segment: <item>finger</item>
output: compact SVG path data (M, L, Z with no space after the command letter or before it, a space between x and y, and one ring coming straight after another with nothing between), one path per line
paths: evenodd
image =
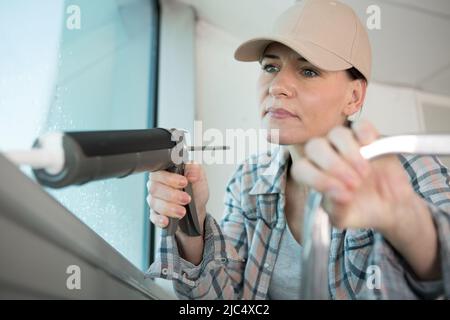
M170 203L166 201L150 195L147 198L147 202L148 202L151 209L157 212L161 215L168 216L166 217L181 218L186 214L186 209L182 206Z
M193 162L189 162L191 163L187 163L185 167L185 175L189 182L194 183L202 179L203 177L203 171L201 165Z
M350 227L349 223L351 222L350 220L352 215L346 214L346 212L339 209L344 205L335 202L327 196L323 198L322 203L323 209L327 212L330 219L331 224L335 227L339 229L344 229Z
M295 162L292 166L292 173L293 177L297 182L306 184L307 185L322 193L326 194L334 200L340 203L346 203L350 201L352 197L350 192L347 189L344 184L337 179L332 176L326 174L315 166L307 159L302 159Z
M354 169L352 169L340 155L333 149L328 141L324 138L314 138L307 143L305 147L305 152L308 158L319 168L327 172L327 174L332 176L343 182L348 188L356 188L361 184L361 179Z
M164 184L173 188L184 188L187 184L187 179L181 175L174 173L162 170L154 172L149 175L149 181L147 184L147 188L150 188L151 182L151 181L156 182L158 182Z
M150 215L150 219L152 223L161 228L166 228L169 222L168 218L157 213L153 211L151 211Z
M332 129L328 135L328 138L331 143L339 153L351 167L355 168L361 176L366 177L370 169L369 166L369 162L363 158L360 152L360 146L355 137L350 129L342 127L337 127Z
M375 141L379 136L379 134L377 130L369 121L365 120L361 120L352 124L352 129L356 136L358 141L361 146L367 145Z
M191 198L188 193L168 186L158 182L152 182L148 189L149 194L154 197L164 200L168 202L181 205L185 205L191 202Z

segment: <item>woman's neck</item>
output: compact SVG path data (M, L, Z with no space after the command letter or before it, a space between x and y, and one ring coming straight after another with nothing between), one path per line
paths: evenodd
M292 164L304 157L304 145L302 144L297 144L295 145L288 145L287 148L289 152L290 156L288 169L287 172L287 183L292 186L297 188L301 186L292 179L291 170Z
M289 152L292 162L294 163L300 159L304 157L304 144L296 144L294 145L288 145L287 148Z

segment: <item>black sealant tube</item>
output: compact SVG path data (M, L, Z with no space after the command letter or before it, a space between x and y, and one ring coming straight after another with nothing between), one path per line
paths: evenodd
M77 132L70 132L64 133L62 143L65 161L63 170L56 174L50 174L44 169L33 170L37 181L42 185L53 188L61 188L73 185L81 185L93 181L111 178L123 178L129 175L142 172L151 172L163 170L184 174L184 163L177 164L173 162L172 152L179 142L184 142L184 136L178 141L173 140L171 131L160 128L141 130ZM200 236L200 231L191 187L185 190L190 194L192 200L190 204L186 205L186 214L179 226L186 234L193 236ZM170 234L174 234L178 226L178 219L171 219L170 224L166 231ZM34 146L39 147L39 139Z

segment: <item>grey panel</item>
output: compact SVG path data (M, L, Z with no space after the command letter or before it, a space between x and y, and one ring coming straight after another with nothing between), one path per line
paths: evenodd
M422 107L423 109L423 117L424 121L425 129L427 133L450 133L450 108L448 107L430 104L431 103L424 103Z
M423 109L423 117L425 129L426 133L450 133L450 108L444 106L436 105L429 103L424 103L422 107ZM440 160L450 169L450 157L440 157Z

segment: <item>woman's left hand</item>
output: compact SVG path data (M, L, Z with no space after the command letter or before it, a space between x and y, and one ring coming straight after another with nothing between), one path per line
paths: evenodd
M397 221L401 221L400 214L406 212L416 196L406 173L397 157L392 155L383 157L369 162L360 155L360 147L371 143L377 139L379 135L376 129L368 122L359 122L350 129L343 127L335 127L326 138L315 138L306 143L304 150L305 156L292 164L291 173L295 180L305 184L324 194L325 200L325 210L329 213L332 224L339 228L373 228L383 233L395 229Z

